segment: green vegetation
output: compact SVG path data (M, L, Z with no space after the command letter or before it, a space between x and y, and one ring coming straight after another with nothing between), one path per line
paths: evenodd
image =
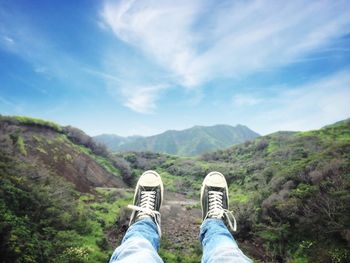
M231 203L238 203L245 204L249 201L251 197L250 193L244 192L240 186L235 184L231 184L229 188L229 199Z
M62 132L62 128L57 124L53 122L41 120L41 119L25 117L26 116L18 116L14 117L16 120L23 124L35 125L45 127L49 127L58 132Z
M113 165L112 161L105 157L94 154L91 149L81 145L77 145L71 144L78 152L81 152L89 156L102 166L105 170L114 175L120 177L120 171Z
M3 262L40 262L44 256L44 261L56 262L56 255L61 255L64 250L72 248L80 248L79 239L80 234L85 231L80 223L86 223L82 216L74 212L75 201L74 194L63 180L54 181L50 179L49 185L53 185L51 187L45 186L44 182L33 182L24 175L29 172L35 172L35 167L24 166L23 163L18 163L9 156L1 152L0 157L0 172L1 176L0 191L0 216L1 226L0 230L1 242L0 260ZM58 198L53 193L62 189L67 189L64 196ZM66 211L73 216L67 217L62 217L61 211Z
M349 228L350 194L350 120L338 124L326 127L320 130L307 132L281 132L259 138L253 141L230 148L203 155L197 159L175 158L170 156L150 153L128 153L119 155L129 162L131 168L140 171L147 169L155 169L160 172L167 188L171 191L184 192L190 196L198 191L203 176L214 169L224 173L230 185L229 190L231 208L238 218L239 232L235 235L238 239L257 244L265 250L265 260L270 261L282 259L294 262L348 262L350 254L346 252L350 243L348 232ZM163 255L171 261L177 261L176 255L168 252Z
M167 191L185 194L189 197L199 198L199 191L203 177L212 170L220 171L225 175L229 184L230 206L238 221L238 231L235 236L245 247L245 253L257 255L257 260L268 262L349 262L350 196L350 119L315 131L303 132L281 132L262 137L227 149L205 154L197 158L182 158L170 155L147 152L131 152L111 155L79 130L72 127L66 127L59 133L53 128L40 130L38 124L33 125L13 118L10 126L2 125L2 121L9 123L9 117L0 117L0 262L106 262L126 229L129 212L123 208L132 201L133 187L143 170L154 169L161 174ZM163 234L160 254L166 262L200 262L201 251L198 243L183 246L169 242L168 237ZM102 187L95 187L99 183L86 184L89 162L94 164L93 180L97 180L96 170L104 171L101 181L108 183ZM110 179L123 178L132 187L123 189L107 187ZM187 212L199 207L193 203L184 206ZM70 177L76 172L78 181ZM264 255L254 254L258 248Z
M106 158L94 155L96 156L92 157L103 167L105 168L105 170L117 176L120 176L120 171L113 165L111 161Z
M73 189L73 186L60 177L47 177L33 181L25 175L29 173L36 174L36 167L18 162L10 156L0 152L0 238L1 243L0 252L0 262L107 262L113 247L106 241L105 232L112 227L119 213L120 208L131 202L132 194L128 192L111 189L98 188L94 194L82 194Z
M232 210L236 211L240 227L237 237L251 242L255 241L261 244L270 258L275 260L279 258L296 262L346 262L350 259L348 254L343 252L348 249L350 241L346 234L349 228L350 190L350 121L349 120L315 131L295 133L276 133L242 145L235 146L225 151L220 151L202 156L212 167L220 167L230 183L230 193Z
M69 154L67 153L65 156L65 160L69 162L72 162L73 161L73 157Z
M18 128L14 133L9 134L9 136L12 142L12 145L15 145L20 153L24 156L27 156L27 152L24 140L22 136L21 137L21 132Z
M34 135L31 137L33 138L35 142L39 143L43 140L38 136Z
M201 262L201 256L202 252L198 242L198 244L191 244L189 248L186 249L190 250L185 254L180 252L184 249L179 247L174 247L174 245L169 242L166 238L162 238L161 243L162 244L160 249L159 252L160 257L162 258L164 262L169 263L196 263Z
M38 146L36 149L37 151L43 154L47 155L49 153L45 152L47 151L45 150L41 147Z
M22 116L9 117L7 116L0 116L0 121L8 121L12 123L16 123L34 126L45 127L47 127L52 129L58 132L62 132L62 128L57 124L53 122L47 121L46 121L39 119Z
M156 170L161 175L167 190L172 192L176 192L186 194L189 196L199 196L199 191L201 184L203 175L206 171L206 166L202 163L189 158L181 158L173 156L149 152L130 152L123 154L116 154L117 157L126 160L133 171L132 183L136 183L135 175L140 175L143 171L150 170Z
M20 135L17 140L17 142L18 148L21 154L25 156L27 156L27 153L24 141L22 137Z

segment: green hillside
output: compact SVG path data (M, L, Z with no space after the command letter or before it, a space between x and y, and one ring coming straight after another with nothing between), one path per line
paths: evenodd
M93 138L97 141L103 143L113 152L142 151L147 151L171 154L182 156L193 156L214 150L226 148L235 144L241 143L247 140L253 139L259 136L259 135L243 125L238 125L234 127L227 125L217 125L208 127L202 126L195 126L189 129L178 131L173 130L167 131L161 134L148 137L139 137L135 136L131 137L123 137L112 135L100 135Z
M45 121L23 117L0 117L0 262L106 262L126 230L130 212L123 207L132 201L133 189L138 176L145 170L154 169L161 174L165 187L165 202L162 211L162 243L160 253L165 262L200 262L201 252L197 238L200 222L199 190L202 180L209 171L216 170L224 173L229 183L230 205L238 220L238 231L235 235L243 251L258 262L349 262L350 228L350 119L314 131L302 132L280 132L265 136L222 150L195 157L179 157L172 155L147 152L132 152L111 154L81 131L72 127L64 127Z
M350 121L347 120L316 131L292 133L276 133L239 146L234 147L226 151L220 151L201 158L212 165L230 164L226 174L231 184L232 207L238 214L240 227L239 236L250 242L254 241L262 246L266 252L266 256L277 260L292 259L297 262L347 262L349 259L350 231Z
M227 149L204 155L196 159L176 158L170 156L133 153L123 154L124 158L129 161L132 168L141 170L150 168L157 169L166 180L168 189L185 193L189 196L198 196L201 181L208 172L215 170L222 172L228 178L231 208L237 214L239 229L237 236L245 252L257 260L267 262L349 262L350 231L350 119L318 130L306 132L279 132L250 141Z
M25 117L8 117L0 116L0 262L106 262L112 250L112 245L105 235L112 227L119 212L119 208L126 205L130 201L132 194L125 189L126 185L124 181L127 175L121 164L117 165L117 159L110 157L104 148L96 144L86 135L81 131L72 127L62 127L53 123Z

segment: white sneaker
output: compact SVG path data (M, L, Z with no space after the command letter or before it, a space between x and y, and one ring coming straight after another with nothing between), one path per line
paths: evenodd
M202 217L203 221L209 218L220 219L224 221L234 232L237 228L236 220L232 213L228 209L229 205L228 192L228 188L227 183L224 176L220 173L215 171L208 174L205 178L202 185L201 192Z
M160 209L163 199L163 195L164 189L162 181L160 175L154 171L150 170L143 173L139 179L135 188L135 191L133 205L128 205L128 209L129 208L133 210L130 220L129 225L130 225L137 221L148 217L152 219L156 223L158 230L159 235L161 235L161 231L160 226L161 222Z

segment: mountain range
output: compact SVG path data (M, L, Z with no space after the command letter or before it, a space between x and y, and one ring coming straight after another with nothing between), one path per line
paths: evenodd
M243 125L229 126L231 125L216 125L214 126L195 126L191 128L179 131L175 130L169 130L157 135L147 137L137 136L123 137L116 135L104 134L93 137L94 140L107 146L107 148L113 152L142 151L146 151L164 153L182 156L195 156L207 152L221 149L253 139L260 135Z

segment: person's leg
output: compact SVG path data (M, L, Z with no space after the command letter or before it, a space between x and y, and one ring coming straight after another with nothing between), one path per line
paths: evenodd
M202 263L236 262L239 263L248 262L252 262L249 258L245 256L238 246L236 242L226 226L224 222L228 224L232 230L236 231L236 221L232 214L227 210L229 205L228 194L228 189L226 181L223 175L217 172L212 172L207 175L203 182L201 193L201 198L203 221L200 231L200 239L203 249Z
M130 226L124 237L120 246L116 248L110 260L110 263L121 262L127 263L132 262L154 263L163 262L156 251L159 249L161 232L160 229L160 215L159 211L163 197L163 185L160 177L155 171L146 171L140 178L135 189L134 204L127 206L133 210L130 221Z
M115 262L163 262L159 256L157 252L159 248L160 239L156 225L151 218L147 219L147 218L138 221L131 225L125 235L120 246L116 248L110 260L110 263Z
M236 242L222 220L218 219L206 219L202 224L200 231L200 239L203 247L203 251L202 262L208 262L212 263L217 262L235 262L239 263L248 262L252 262L249 258L245 256L238 246Z

